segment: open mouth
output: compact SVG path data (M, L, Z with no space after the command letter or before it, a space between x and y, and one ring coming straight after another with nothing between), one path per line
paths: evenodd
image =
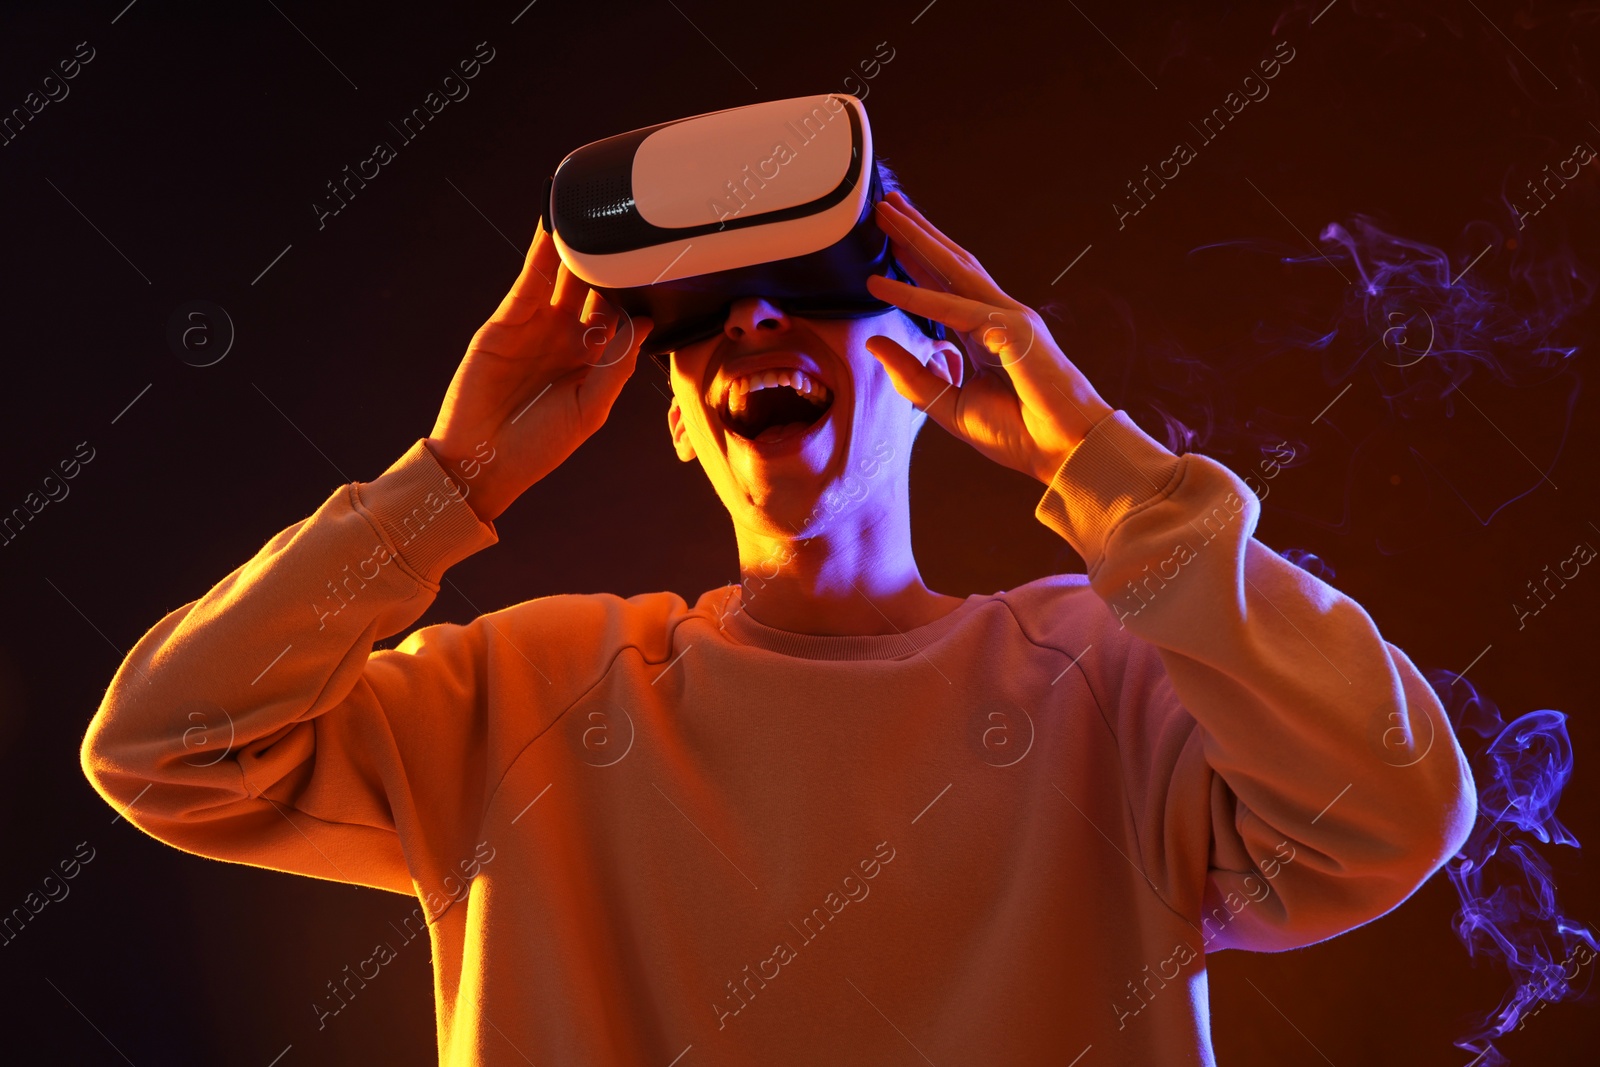
M735 435L750 441L771 441L806 432L826 415L834 400L832 392L811 374L797 370L766 370L736 378L730 385L718 410L725 426Z

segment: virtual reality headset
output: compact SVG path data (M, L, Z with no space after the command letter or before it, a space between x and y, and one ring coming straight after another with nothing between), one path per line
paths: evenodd
M854 318L877 315L894 307L869 293L865 280L874 273L912 282L890 252L888 238L874 221L872 207L884 194L864 105L857 97L838 93L773 101L708 113L635 130L588 144L568 154L545 184L542 208L544 225L568 270L630 316L648 316L655 323L640 352L657 356L721 334L732 303L744 297L763 296L791 315L813 318ZM946 333L938 322L911 316L926 335L942 340Z

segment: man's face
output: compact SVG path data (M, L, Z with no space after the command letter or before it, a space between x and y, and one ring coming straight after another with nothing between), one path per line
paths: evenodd
M685 461L698 458L736 525L753 533L783 537L810 536L846 509L881 506L904 486L911 441L922 416L896 390L864 342L876 334L892 338L947 380L960 380L960 353L951 343L929 339L896 310L860 319L809 319L790 315L761 297L750 297L734 302L720 335L673 352L670 368L673 396L668 422L679 457Z

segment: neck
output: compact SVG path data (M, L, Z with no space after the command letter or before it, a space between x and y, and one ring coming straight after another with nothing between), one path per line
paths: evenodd
M870 635L903 632L938 619L961 604L961 598L933 592L924 584L911 549L908 509L903 496L891 503L868 499L841 509L809 537L781 537L737 529L743 611L757 622L780 629L813 635Z

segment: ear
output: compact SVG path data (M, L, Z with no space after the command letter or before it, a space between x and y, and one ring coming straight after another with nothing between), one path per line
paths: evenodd
M681 411L678 399L674 397L670 403L668 413L669 431L678 458L685 463L695 459L695 452L688 438L687 427Z

